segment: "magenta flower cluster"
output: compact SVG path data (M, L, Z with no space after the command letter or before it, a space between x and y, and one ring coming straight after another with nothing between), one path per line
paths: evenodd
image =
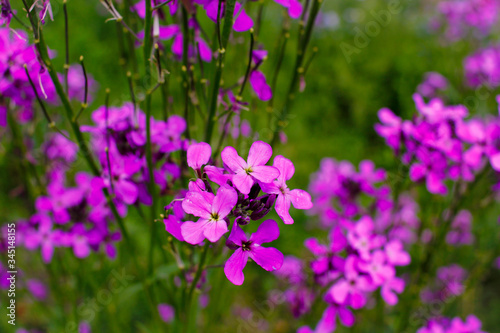
M107 188L114 197L115 204L122 215L126 215L126 205L141 203L149 206L152 201L151 195L148 191L147 186L149 179L146 157L146 116L142 110L136 108L129 102L120 107L110 107L102 106L92 113L92 119L96 126L82 126L82 131L91 133L91 149L98 156L102 171L98 186ZM181 168L172 158L172 153L186 148L188 142L180 137L186 128L186 122L181 116L173 115L165 121L150 119L151 127L151 144L154 182L159 185L161 193L166 193L180 176Z
M430 285L423 289L420 296L424 303L442 302L446 302L451 298L458 297L463 293L465 288L464 283L468 273L460 266L456 264L441 267L437 270L437 274L434 282Z
M438 97L439 93L447 89L449 84L447 79L439 73L435 72L429 72L424 74L424 78L421 84L419 84L417 88L417 92L422 96L427 98L431 98Z
M465 58L464 63L464 67L466 82L470 87L476 87L485 86L491 89L498 87L500 84L500 46L490 46L479 50Z
M308 264L312 272L315 287L311 288L304 270L305 263L294 257L287 258L281 270L276 275L291 284L285 295L293 314L298 317L310 312L314 299L320 296L317 291L324 290L322 297L327 306L322 317L314 330L303 326L298 332L333 332L336 327L336 317L345 326L352 326L356 320L351 310L358 310L367 306L369 298L378 290L381 294L382 298L388 305L395 305L398 301L398 294L404 290L405 281L396 275L396 267L409 265L411 259L403 246L415 241L415 230L420 226L416 214L418 207L409 196L403 195L398 203L392 202L390 188L379 184L387 178L383 169L376 169L371 161L360 162L359 173L348 161L337 162L332 159L324 159L318 172L312 176L310 187L314 204L310 214L318 216L322 228L329 230L327 239L308 238L304 244L314 257Z
M18 230L22 238L17 243L30 250L40 250L43 261L47 263L51 261L56 248L60 247L71 248L77 258L87 257L92 250L97 251L102 248L110 258L115 258L116 250L114 243L121 239L121 234L114 230L112 215L101 189L98 184L99 179L84 172L77 172L74 178L74 186L67 186L66 172L75 160L77 151L76 145L60 134L55 134L44 146L45 156L50 159L46 176L47 182L47 193L38 197L35 203L36 213L26 222L18 222L22 227Z
M500 9L500 3L496 0L447 0L438 2L437 9L439 16L432 24L434 28L443 28L447 39L453 41L459 40L470 35L476 39L485 37L494 27L498 20Z
M283 255L277 249L263 246L262 244L271 242L279 238L279 226L273 219L267 219L261 222L256 232L249 236L242 230L245 225L264 219L273 207L285 224L293 224L289 211L291 204L297 209L308 209L313 206L309 194L303 190L289 189L286 183L294 175L294 167L291 161L282 156L275 156L273 166L266 165L272 155L272 148L266 143L257 140L250 148L247 160L243 159L233 147L225 147L221 154L223 168L217 167L212 158L212 150L210 145L202 142L190 145L187 151L187 163L195 172L197 179L190 182L188 191L166 208L172 213L165 220L166 230L179 240L195 245L205 242L216 243L230 230L225 246L234 251L225 264L224 269L227 278L236 285L241 285L244 280L243 270L249 258L268 271L278 270L282 265ZM196 221L187 216L195 216Z
M51 136L42 147L44 154L48 160L47 181L47 193L38 197L36 201L36 212L22 230L23 239L22 245L31 250L40 249L45 262L51 262L55 248L62 247L72 248L75 256L79 258L87 257L93 251L103 250L112 259L116 257L116 250L114 243L121 239L121 234L117 229L114 217L104 194L103 189L108 191L121 217L126 216L128 207L141 203L150 206L152 199L147 187L149 178L145 154L146 134L144 113L130 104L119 107L100 107L91 115L96 126L82 126L82 130L91 133L91 150L98 158L101 171L101 176L93 176L84 172L77 172L72 182L75 186L68 186L66 173L76 160L77 145L59 133ZM155 181L163 193L169 190L180 176L180 167L172 160L171 153L181 150L188 143L180 138L186 127L184 119L178 116L172 116L166 121L151 120L152 144Z
M38 95L45 101L54 105L58 103L55 88L49 75L46 68L41 64L39 56L34 45L28 43L28 35L23 31L0 27L0 94L3 98L0 99L0 126L6 126L7 122L7 113L8 109L15 110L14 114L17 121L21 123L25 123L33 118L36 99L35 92L30 83L29 79L31 79ZM68 77L69 97L84 101L84 76L82 70L75 65L72 65L69 70ZM91 92L95 89L95 82L89 74L88 84ZM58 74L61 79L65 77L62 74ZM28 71L30 78L25 72Z
M475 179L475 175L484 169L488 164L496 171L500 171L500 119L496 117L481 118L477 117L467 119L468 113L467 107L461 105L451 106L445 105L441 99L435 98L426 103L420 95L414 94L414 100L419 114L411 120L403 120L388 109L381 109L378 114L381 124L376 124L375 129L378 133L409 168L410 179L415 182L425 182L429 193L444 195L448 192L447 180L471 182Z
M480 329L482 325L479 319L473 315L469 315L464 322L459 316L452 319L446 318L438 318L429 320L425 327L423 327L417 330L417 333L437 333L435 332L444 333L486 333Z

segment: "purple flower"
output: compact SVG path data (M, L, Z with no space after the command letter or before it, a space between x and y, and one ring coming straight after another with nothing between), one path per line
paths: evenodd
M47 187L48 196L41 196L37 198L35 205L38 210L45 212L52 212L55 222L62 224L67 223L70 219L70 213L68 209L77 205L82 202L83 196L84 194L82 190L78 188L65 188L63 182L62 175L58 173L52 173L53 178L51 183Z
M387 145L393 149L398 154L401 145L403 126L403 121L398 117L390 110L386 108L378 110L378 116L382 124L375 124L375 129L378 134L386 140Z
M453 318L450 325L449 332L453 332L474 333L486 333L481 330L482 322L476 317L473 315L469 315L464 323L460 318Z
M53 166L54 168L61 167L67 167L75 161L78 148L77 144L67 139L66 137L59 133L55 133L49 137L47 141L43 143L42 148L47 158L54 164Z
M53 21L53 15L52 8L50 2L50 0L35 0L33 4L30 9L31 12L35 6L38 7L39 11L39 15L40 19L43 24L45 23L45 18L47 14L48 13L51 20Z
M446 242L453 245L472 244L474 237L471 232L472 215L469 211L465 210L461 210L455 217L451 225L451 229L446 236Z
M379 238L375 236L374 231L374 227L373 220L368 216L363 216L358 222L347 236L350 245L356 250L357 250L360 256L364 260L370 260L371 254L371 250L377 248L380 242Z
M389 264L387 260L387 257L383 251L377 249L372 255L370 261L367 262L361 261L358 264L359 269L369 275L373 284L379 286L383 284L383 282L395 276L395 271L394 267Z
M312 206L311 196L306 191L298 189L291 190L287 187L286 182L291 179L295 171L293 163L289 160L280 155L279 155L274 158L273 166L280 171L278 178L271 183L264 183L260 185L264 193L275 194L277 195L275 210L278 214L285 224L293 224L293 220L289 213L291 202L296 209L310 209Z
M306 277L304 270L304 264L302 260L297 258L293 256L285 256L282 265L280 269L274 272L276 276L282 279L286 279L293 284L298 284L304 281Z
M178 240L181 241L185 241L185 240L182 235L182 231L181 227L183 223L178 217L173 214L171 214L165 219L164 220L165 228L168 233L169 233Z
M207 164L210 158L211 154L211 146L203 141L199 143L195 143L189 146L187 153L187 165L195 170L200 170L203 165Z
M247 162L244 161L233 147L227 147L221 152L222 159L226 167L235 174L232 178L232 182L241 193L248 194L255 180L261 181L263 183L270 183L279 176L279 170L274 167L264 165L269 161L272 154L272 149L270 145L261 141L257 141L252 144L250 149Z
M103 184L110 189L111 193L115 194L117 199L120 200L129 205L135 203L138 197L138 193L139 191L137 186L131 179L141 168L143 164L142 160L134 156L121 156L114 149L110 149L109 154L109 166L108 163L108 156L106 153L102 153L100 158L104 167L103 172Z
M288 8L288 12L291 18L297 19L301 16L303 9L302 4L297 0L273 0L277 3L285 7L286 8Z
M72 99L76 99L82 103L84 102L85 96L85 78L82 70L79 65L71 65L68 70L68 96ZM87 73L87 83L88 85L87 100L89 104L92 100L92 97L97 89L97 83L91 74ZM66 77L62 74L58 73L59 79L63 82Z
M345 302L355 309L360 309L366 304L366 300L365 292L372 290L373 288L367 276L360 274L357 268L358 259L353 255L347 257L345 264L344 271L345 277L340 279L330 288L328 292L334 301L340 304L344 304Z
M39 299L37 300L42 300L46 299L48 292L47 294L47 289L45 285L40 281L35 279L31 279L26 282L26 284L27 288L34 298Z
M457 317L450 320L449 318L435 318L428 321L425 326L417 330L417 333L487 333L481 330L482 325L478 318L473 315L469 315L464 323L460 318Z
M212 59L212 50L205 40L200 35L200 29L195 20L189 20L188 27L194 29L194 40L196 47L192 45L188 45L188 57L193 58L199 55L202 60L209 63ZM183 46L184 37L178 25L173 24L166 26L159 26L158 38L161 40L167 40L174 38L171 49L173 53L179 61L182 59L184 49ZM142 32L138 34L140 38L144 37Z
M252 28L254 23L252 19L248 15L239 2L236 1L233 14L233 29L238 32L243 32L248 30ZM219 1L215 0L207 0L209 1L198 0L199 3L203 2L204 8L206 11L207 15L213 22L217 22L217 17L219 6ZM225 15L225 5L224 1L221 5L220 18L223 18Z
M402 293L405 287L405 283L403 279L394 276L384 282L381 288L381 295L386 303L392 306L397 304L398 300L396 293Z
M445 173L444 171L447 165L445 157L439 152L432 152L423 148L416 151L416 155L419 161L413 164L410 169L410 179L413 181L420 181L421 179L425 179L427 188L431 193L445 195L447 192L447 188L443 182L445 178Z
M172 321L173 321L175 315L175 311L173 307L171 305L162 303L158 305L158 310L161 318L164 322L168 323Z
M146 2L145 0L141 0L133 6L132 5L131 10L135 11L140 18L144 19L146 14ZM169 8L170 13L173 17L177 11L178 7L178 0L169 1L167 5ZM152 7L159 5L166 2L168 0L151 0L151 3ZM161 8L157 11L154 13L158 12L161 17L163 18L164 14L163 13L163 8Z
M94 251L98 251L100 246L103 245L106 255L112 260L116 259L117 251L114 243L121 240L121 232L110 232L107 225L98 225L94 228L88 231L86 235L88 243Z
M231 187L226 185L220 188L215 196L213 194L206 192L203 194L193 191L188 192L182 203L182 208L186 213L191 214L200 218L197 222L193 222L189 221L185 222L181 225L181 234L185 241L191 244L198 244L206 238L211 242L216 242L220 239L222 235L228 231L227 223L225 219L237 203L238 196L235 190Z
M469 86L474 87L479 87L483 85L490 87L490 89L500 86L500 47L496 45L478 51L464 59L464 68L466 80Z
M336 331L336 318L339 318L341 323L345 326L350 327L354 325L355 319L354 315L344 306L335 304L331 304L324 311L322 316L315 329L313 330L306 326L299 328L298 333L330 333Z
M7 107L0 105L0 126L2 127L6 127L7 125Z
M417 87L418 93L425 97L431 98L435 97L438 90L445 90L448 86L448 82L446 78L440 74L436 72L429 72L425 74L423 82Z
M13 16L13 12L10 5L9 0L0 0L0 26L3 25L9 26L12 16Z
M38 226L38 230L28 231L25 237L24 242L26 249L32 250L40 247L41 249L42 258L45 263L49 263L51 260L54 252L54 248L60 245L61 233L53 229L52 221L47 216L41 215L34 215L32 219Z
M445 37L451 41L456 41L464 37L469 34L476 38L485 38L498 20L498 16L500 9L498 2L493 0L469 0L465 1L459 0L448 0L439 2L437 8L443 19L443 24L445 28Z
M398 240L393 240L385 244L384 248L386 256L387 256L387 260L390 264L398 266L404 266L408 265L411 261L411 257L408 253L404 251L402 242Z
M437 272L436 280L430 285L421 291L421 298L423 302L430 303L437 301L443 302L447 300L451 297L455 297L461 295L464 290L464 283L467 273L461 266L454 264L449 266L440 267Z
M91 250L89 237L84 225L79 223L79 224L74 225L70 232L66 234L64 238L65 238L64 242L67 247L72 247L74 253L77 258L84 258L89 255Z
M91 329L90 324L84 321L80 323L78 327L78 333L91 333Z
M225 275L234 285L241 285L244 280L243 270L249 258L267 271L272 271L280 269L283 263L283 254L275 248L264 248L260 244L276 240L279 236L279 229L277 223L273 220L269 219L262 222L255 233L254 232L249 239L237 223L234 224L229 237L226 243L228 247L236 250L226 262L224 268Z
M249 80L250 83L252 88L257 95L258 98L263 101L267 101L271 99L272 97L272 92L271 88L267 83L265 75L261 72L257 70L253 70L250 75Z

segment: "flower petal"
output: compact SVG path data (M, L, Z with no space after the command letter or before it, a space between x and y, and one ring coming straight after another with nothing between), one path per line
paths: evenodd
M347 281L345 280L341 280L331 287L329 291L334 300L338 303L344 303L346 299L349 292L349 285Z
M291 201L294 207L298 209L308 209L312 208L313 204L312 205L311 197L309 193L303 190L297 189L295 189L290 192L290 195Z
M136 185L128 181L124 180L120 181L119 181L114 184L116 191L121 197L122 200L127 204L132 204L137 200L138 194L138 189Z
M210 62L212 59L212 51L211 49L205 40L200 37L196 37L195 40L196 40L198 49L200 56L201 59L206 62Z
M228 215L235 206L238 200L238 195L236 191L231 187L227 185L220 187L214 200L212 206L212 212L217 212L221 220Z
M43 242L41 248L42 258L44 262L45 263L50 263L54 252L54 247L52 243L50 242L45 242L44 244Z
M490 157L490 162L493 169L497 171L500 171L500 152L499 152L491 156Z
M279 237L280 231L279 233L279 228L277 222L271 219L268 219L261 223L256 232L251 236L250 240L254 243L259 244L271 242L275 240Z
M269 183L273 182L276 178L278 178L280 174L278 169L274 167L270 166L253 166L252 169L251 175L256 179L260 181L265 183Z
M342 307L341 306L338 310L338 315L340 320L344 326L350 327L354 324L355 320L355 318L351 311L346 308Z
M284 257L282 253L278 250L274 248L266 248L259 246L252 246L251 251L249 251L249 256L260 266L264 269L268 271L272 271L280 269L283 263L283 259Z
M204 218L209 219L211 215L212 208L211 204L207 201L205 197L198 192L190 191L186 195L182 202L182 207L185 212L196 216Z
M415 182L420 180L424 177L425 177L427 170L426 172L426 168L424 165L417 163L416 163L411 166L409 176L410 174L410 179Z
M178 25L172 24L173 25L161 26L160 25L159 32L159 39L162 40L166 40L170 39L180 32L180 29Z
M244 9L240 8L242 7L240 3L236 2L235 5L233 17L234 18L234 22L233 29L238 32L241 32L246 31L252 28L254 23L250 16L246 13Z
M242 247L242 243L248 241L247 237L245 233L238 224L239 223L234 223L233 227L231 231L230 235L227 240L227 243L236 245L237 246Z
M260 165L264 165L268 162L272 155L272 147L268 144L262 141L255 141L252 145L249 151L248 158L248 165L251 167Z
M288 159L280 155L279 155L274 158L273 165L275 167L278 169L280 173L279 180L284 182L290 179L291 179L294 174L295 171L293 163Z
M248 258L248 252L245 252L238 248L226 262L224 268L224 272L229 281L236 285L242 285L244 279L243 270L247 262Z
M168 232L178 240L180 241L184 241L181 230L181 225L182 227L183 222L174 215L169 215L164 221L166 231Z
M181 228L181 234L185 241L191 244L195 245L201 243L205 238L204 231L209 220L200 219L197 223L189 221L182 223Z
M229 146L228 145L221 153L221 157L223 162L229 169L235 173L237 173L241 170L246 168L247 167L247 163L239 156L237 152L233 147Z
M302 4L297 0L290 0L289 13L289 14L291 18L296 19L300 17L302 13L303 9Z
M188 148L187 153L187 162L188 166L194 169L200 169L201 166L208 163L211 155L211 146L204 142L202 142L193 144Z
M289 196L283 195L278 195L277 199L276 200L275 209L278 215L283 221L286 224L292 224L295 222L294 221L290 215L289 212L290 207L291 203Z
M322 317L321 318L316 327L315 332L322 333L330 333L335 331L336 325L336 308L333 306L328 306L323 313Z
M257 70L254 70L250 75L249 81L251 85L252 88L256 94L259 99L263 101L267 101L271 99L272 97L272 92L271 88L267 83L265 75L261 72Z
M205 227L203 234L210 242L216 242L221 238L224 233L228 232L228 229L226 221L222 220L218 220L220 221L209 221Z
M250 193L251 188L254 182L253 178L245 172L243 171L233 176L232 182L241 193L246 194Z

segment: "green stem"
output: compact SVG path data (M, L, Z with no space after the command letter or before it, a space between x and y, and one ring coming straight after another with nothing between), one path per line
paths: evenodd
M216 70L214 74L214 77L211 83L212 87L209 100L207 124L205 134L205 142L210 143L212 136L215 123L215 118L218 101L218 96L223 67L226 53L226 49L233 24L233 16L236 0L227 0L225 3L225 16L223 30L219 46L219 60L216 64ZM220 18L219 14L217 20L219 23Z
M189 48L189 39L188 14L183 5L182 8L182 20L183 42L183 65L181 69L182 71L182 84L184 91L184 118L187 124L186 129L186 137L190 140L190 128L189 105L189 92L190 88L189 83L189 75L190 67L188 54Z
M63 0L64 23L65 31L65 62L64 66L65 74L65 85L66 91L68 94L69 88L68 76L69 68L69 39L68 22L67 1L68 0Z
M316 18L319 12L323 0L313 0L312 6L305 29L302 26L299 30L299 39L303 34L303 37L299 40L297 54L293 74L283 108L281 113L278 117L272 139L270 144L273 146L277 143L280 131L285 127L285 122L293 103L298 86L300 75L304 72L303 63L307 48L310 41Z
M206 239L206 243L203 249L203 251L201 255L200 261L197 268L196 274L191 285L189 290L187 294L187 301L186 308L187 306L186 312L187 324L189 325L191 314L193 302L193 295L197 285L205 268L205 263L207 256L208 250L210 246L210 241L209 243Z

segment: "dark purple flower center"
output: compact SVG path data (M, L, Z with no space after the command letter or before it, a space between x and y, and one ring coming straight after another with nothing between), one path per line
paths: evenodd
M279 189L282 194L285 195L286 193L286 187L285 186L281 186Z
M251 244L252 242L250 241L246 241L248 242L242 242L242 247L241 247L243 251L250 251L251 249Z
M354 198L358 196L361 192L361 188L359 183L349 178L343 181L343 186L348 190L350 198Z
M77 221L82 222L86 220L88 215L87 210L87 204L86 200L82 200L80 203L74 206L68 208L67 210L70 216L72 221Z

